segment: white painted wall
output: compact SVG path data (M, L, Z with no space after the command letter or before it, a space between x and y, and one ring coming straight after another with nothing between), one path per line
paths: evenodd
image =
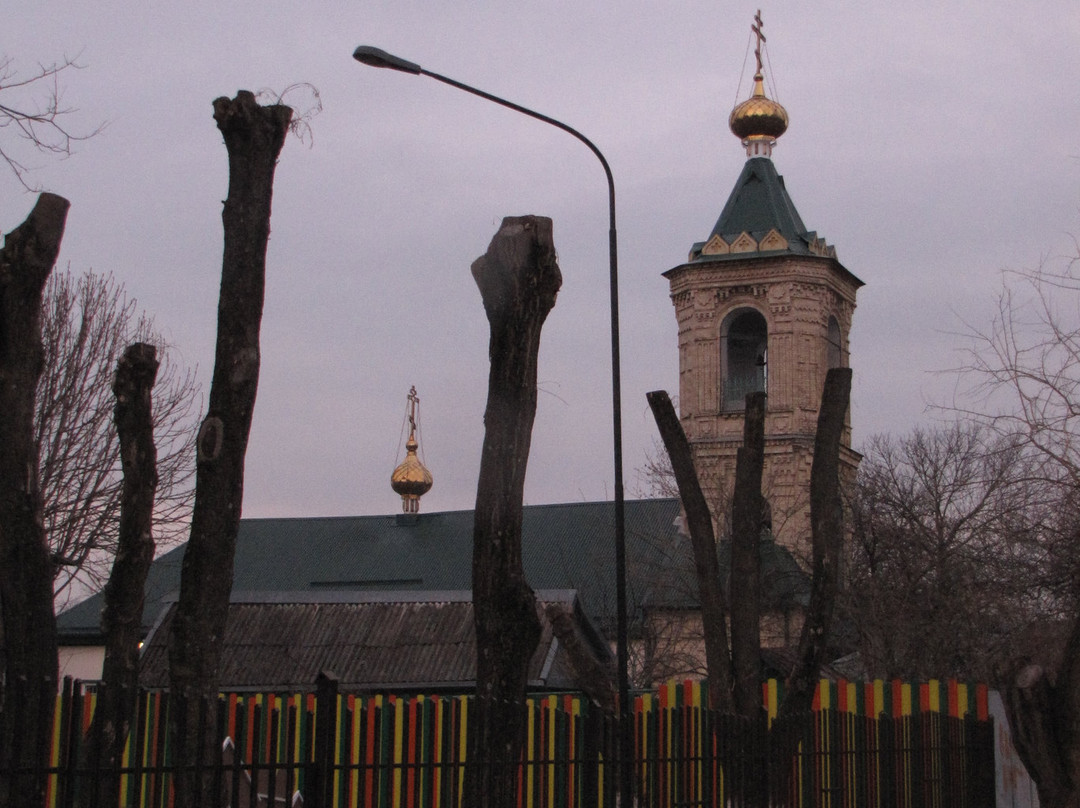
M63 679L68 676L84 681L98 681L101 677L103 668L104 652L104 646L62 646L58 649L59 669L59 681L62 687Z
M998 691L990 691L988 701L988 709L995 722L995 737L996 749L995 758L996 804L997 808L1039 808L1039 802L1036 788L1011 741L1011 734L1002 698Z

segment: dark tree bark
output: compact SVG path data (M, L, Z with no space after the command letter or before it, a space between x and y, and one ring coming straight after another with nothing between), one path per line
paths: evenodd
M515 804L516 770L523 749L527 668L541 635L535 596L525 579L521 554L523 489L536 407L537 360L542 326L562 284L553 241L551 220L542 216L505 217L486 254L472 264L472 274L480 290L490 327L490 367L484 438L475 511L473 566L473 596L477 649L476 713L469 744L470 767L466 786L467 804L476 808L508 808Z
M765 393L753 393L746 397L743 446L737 452L735 480L732 503L732 541L730 579L730 604L735 707L738 713L747 718L759 718L763 708L761 689L762 676L760 630L760 538L764 514L764 499L761 492L764 461L764 428L766 397Z
M1040 805L1044 808L1074 808L1080 804L1071 771L1075 777L1075 769L1070 769L1070 753L1075 754L1075 739L1070 745L1070 736L1076 738L1075 730L1069 732L1070 719L1069 706L1063 702L1060 689L1051 684L1043 668L1037 665L1022 663L1011 679L1004 698L1013 743L1037 787Z
M41 194L26 221L6 236L0 256L0 482L0 606L5 644L5 681L0 710L0 772L17 767L45 768L57 689L57 641L52 589L53 569L43 525L33 421L36 388L43 366L40 319L43 289L59 253L69 202L54 194ZM44 804L44 776L0 776L0 805L21 807Z
M615 715L617 702L617 690L612 670L599 662L575 629L573 610L560 604L552 603L547 606L546 616L561 647L566 653L582 690L589 699L608 715Z
M663 442L670 459L686 518L693 548L705 644L710 706L726 713L733 713L732 674L729 653L725 611L712 517L698 480L689 443L666 390L647 393L647 398Z
M1073 808L1080 806L1080 616L1074 622L1063 654L1058 673L1057 684L1059 705L1056 714L1060 753L1065 765L1065 769L1071 789L1063 805Z
M211 731L200 739L200 724L212 725L218 687L218 670L233 576L233 557L242 504L244 461L256 395L260 361L259 336L264 294L266 245L268 239L274 169L290 123L291 111L286 105L259 106L251 92L239 91L235 99L219 98L214 101L214 117L223 136L229 157L229 192L223 208L224 244L215 364L207 411L197 441L196 491L190 538L183 559L180 594L169 643L171 693L181 706L172 713L177 763L183 767L215 752ZM177 806L192 806L197 788L210 789L210 782L198 783L191 770L176 779ZM210 804L207 791L202 804Z
M1019 663L1005 694L1005 701L1013 739L1020 756L1037 786L1040 804L1044 808L1080 808L1080 617L1074 621L1060 664L1055 682L1051 682L1045 670L1036 664Z
M780 713L785 716L809 710L827 648L826 644L838 587L839 562L843 539L843 517L839 478L839 453L850 392L851 370L837 367L827 374L818 421L811 475L811 512L813 555L811 596L799 648L799 661L789 680ZM760 679L760 655L759 538L764 516L764 501L761 490L764 450L764 394L748 395L743 446L738 452L733 511L733 551L730 595L732 606L733 656L737 691L734 700L726 687L728 703L720 708L733 712L732 705L749 718L761 714ZM687 515L696 558L716 557L712 542L712 523L701 493L688 444L665 392L647 394L669 455ZM710 618L705 614L705 595L701 595L706 636L706 652L712 693L713 664L708 651ZM726 659L716 669L727 670ZM709 536L708 546L700 537ZM723 630L722 613L718 626Z
M123 482L117 551L104 595L102 627L105 638L105 654L101 686L90 737L99 747L90 751L95 764L109 771L120 765L129 725L135 709L138 686L138 668L145 581L154 556L155 544L152 529L157 477L151 394L159 367L154 346L146 343L135 343L127 348L118 363L113 386L115 397L114 416L120 447ZM101 779L94 804L105 806L118 804L120 777L106 776Z
M843 515L839 476L839 457L841 441L850 394L851 368L832 368L827 373L818 419L811 473L810 492L813 565L810 601L802 630L796 667L788 679L785 698L780 708L781 717L808 712L826 655L828 635L839 585L839 563L843 540Z

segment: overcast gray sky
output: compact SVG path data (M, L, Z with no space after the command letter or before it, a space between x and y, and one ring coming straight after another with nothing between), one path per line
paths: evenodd
M214 97L306 82L318 88L325 109L313 122L313 145L289 138L276 177L262 343L262 372L247 464L244 516L394 513L400 506L387 481L400 456L405 396L414 383L421 397L422 453L436 480L423 511L472 508L482 439L487 367L487 325L468 265L484 252L503 215L550 215L565 283L542 337L540 400L526 490L527 504L604 499L612 496L606 185L598 160L568 134L427 79L360 66L350 58L355 45L371 44L564 121L594 140L613 168L618 201L626 468L629 493L656 433L643 394L658 387L677 393L676 323L662 272L683 262L692 243L707 238L746 157L725 123L731 107L748 94L753 58L744 63L755 2L312 2L75 0L62 4L24 1L5 9L3 50L21 70L77 54L85 69L65 77L65 101L80 110L71 123L108 125L66 161L42 164L30 180L72 200L60 264L115 274L173 342L179 362L198 365L206 389L212 367L221 248L220 203L227 189L227 155L211 116ZM955 365L962 317L979 324L989 319L1002 268L1021 268L1069 251L1080 228L1080 5L1072 1L785 3L762 7L775 88L792 121L773 158L806 225L835 245L842 263L863 280L851 338L855 443L879 431L904 431L927 419L925 403L946 397L950 382L932 372ZM25 217L35 198L0 174L0 229L7 233Z

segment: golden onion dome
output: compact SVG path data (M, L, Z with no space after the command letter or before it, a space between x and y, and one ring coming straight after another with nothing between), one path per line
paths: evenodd
M403 510L408 513L414 513L418 511L419 505L419 499L431 489L433 484L433 477L417 456L418 445L414 434L410 434L406 447L407 454L405 459L394 471L391 476L391 488L403 498Z
M404 512L414 514L419 512L419 499L433 487L433 477L417 456L418 443L416 437L419 400L414 386L410 390L408 397L407 416L410 428L406 448L406 458L394 471L391 476L391 488L402 497L402 507Z
M729 117L729 126L732 132L747 145L752 141L763 140L774 141L784 133L788 126L788 114L783 106L765 95L763 77L760 71L754 75L754 89L750 98L737 105L732 111Z

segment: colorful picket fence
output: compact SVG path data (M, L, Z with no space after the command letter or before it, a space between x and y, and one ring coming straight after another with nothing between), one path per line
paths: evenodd
M819 684L812 703L814 712L835 710L842 713L873 717L884 716L900 718L919 713L938 713L954 718L963 719L973 715L977 721L987 721L989 717L988 703L989 689L985 683L966 683L953 680L932 680L921 683L910 683L897 680L860 682L822 679ZM774 678L763 684L763 699L770 722L776 717L783 695L783 684Z
M812 715L786 724L775 720L781 685L772 680L762 687L769 724L709 712L701 682L674 682L634 698L635 782L641 804L661 808L763 804L802 806L961 806L986 804L987 770L993 800L993 739L985 686L951 682L820 682ZM429 808L462 805L470 696L345 695L326 689L319 694L223 694L212 722L218 739L230 738L230 750L210 766L229 805L291 805L295 794L310 804L372 808ZM575 694L550 694L528 699L524 761L510 776L517 777L520 808L555 808L614 804L616 776L610 762L617 747L614 722ZM153 808L171 805L173 769L167 728L169 703L166 693L141 693L120 774L120 805ZM48 787L49 806L71 806L101 778L111 775L87 760L97 696L69 687L58 703Z
M471 696L397 698L393 696L356 697L338 696L334 724L333 756L328 766L334 806L391 806L397 807L461 805L467 756L468 714ZM517 776L521 806L601 805L603 788L603 751L611 739L604 732L605 717L594 714L590 723L587 709L578 695L554 694L527 699L525 762L510 776ZM595 732L598 719L601 725L600 733Z
M811 715L779 723L776 716L783 696L782 683L772 679L762 686L769 727L704 710L708 692L703 681L669 682L654 694L639 695L634 706L638 793L649 806L764 804L837 808L901 806L954 806L994 804L994 739L986 685L934 680L926 683L819 681Z

